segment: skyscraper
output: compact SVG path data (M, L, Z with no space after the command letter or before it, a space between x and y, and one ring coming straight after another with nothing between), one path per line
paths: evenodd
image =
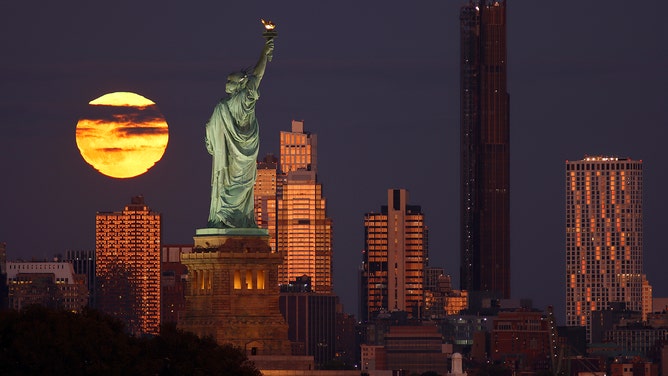
M280 169L285 175L281 192L278 197L277 208L277 249L284 259L279 269L279 284L287 284L304 275L311 278L313 291L317 293L332 293L332 221L327 215L326 200L323 196L322 184L317 181L316 135L304 132L302 121L292 121L292 132L281 132L280 141Z
M287 174L290 172L299 170L308 171L312 171L317 174L317 135L306 132L304 132L304 121L292 120L291 132L280 131L280 168L283 174Z
M381 206L380 213L366 213L364 218L365 234L365 248L363 256L363 264L361 288L360 320L365 321L373 319L379 312L397 310L406 311L418 317L423 307L423 298L425 278L424 273L426 256L428 248L427 232L421 207L408 204L408 192L404 189L388 189L388 204Z
M460 141L461 163L460 174L461 260L460 275L461 289L486 293L498 298L510 298L510 198L509 119L509 97L506 84L507 71L506 48L506 1L471 0L468 5L462 6L460 16L461 45L460 76Z
M98 309L119 319L124 322L128 331L137 335L159 332L161 304L160 296L161 286L161 215L151 211L145 203L143 196L132 197L130 204L126 205L122 212L97 212L96 217L96 259L97 303Z
M566 322L568 326L586 326L588 341L591 334L591 311L608 309L612 302L623 302L629 310L642 311L642 255L643 251L642 212L642 162L624 158L595 156L576 161L566 161Z
M259 228L267 229L269 236L269 243L273 252L277 252L277 222L276 218L277 212L277 197L281 196L284 176L278 171L278 159L269 153L263 160L258 162L257 171L257 176L254 187L254 200L255 216L256 222Z

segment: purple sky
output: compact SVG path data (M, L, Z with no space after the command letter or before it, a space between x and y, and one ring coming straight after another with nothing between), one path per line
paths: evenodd
M261 131L261 154L277 152L279 130L289 130L292 119L304 120L306 130L318 134L319 175L334 223L335 291L342 297L346 311L357 314L357 269L363 244L363 213L381 209L388 188L408 188L412 204L422 205L430 230L431 265L444 267L458 286L459 158L459 7L466 1L350 1L320 2L299 0L239 2L124 1L116 2L3 2L0 6L0 166L0 241L7 242L8 258L45 258L68 249L93 249L95 212L120 210L134 195L143 194L152 209L162 213L164 243L191 243L195 229L206 226L211 162L204 146L204 124L217 100L223 96L226 74L254 64L262 46L260 17L279 24L275 55L263 81L257 110ZM666 156L668 65L668 3L656 0L639 3L617 0L605 2L508 0L509 89L511 97L511 218L512 296L533 298L535 307L555 305L558 321L564 321L564 161L579 159L590 153L644 160L645 270L657 296L668 296L668 275L663 264L666 248L660 237L667 224L660 213L668 211ZM170 139L164 158L144 176L117 181L97 173L78 155L74 128L91 100L113 91L132 91L155 101L169 123Z

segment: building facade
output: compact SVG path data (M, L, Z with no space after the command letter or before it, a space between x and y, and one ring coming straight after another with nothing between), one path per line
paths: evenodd
M75 273L83 275L85 278L85 284L88 290L89 295L88 302L88 306L92 307L96 307L96 299L95 301L96 294L95 289L96 285L95 274L95 250L67 250L65 254L64 261L71 263L73 266Z
M6 242L0 242L0 310L8 308L8 292L6 264Z
M280 169L284 174L288 174L289 172L301 170L306 171L312 171L317 174L317 135L304 131L304 121L292 120L291 132L283 131L280 132Z
M424 308L425 256L428 248L427 229L421 207L408 204L408 192L404 189L388 189L388 204L381 206L380 213L367 213L364 218L365 234L365 245L361 281L360 320L365 321L373 319L378 313L386 311L407 311L414 317L421 317Z
M332 293L332 220L327 215L327 203L323 193L323 186L317 181L316 135L304 132L302 121L292 121L292 132L281 132L280 145L281 150L280 161L280 169L284 175L277 203L277 248L284 260L279 268L279 284L286 284L305 275L311 278L312 288L315 293Z
M120 212L97 212L96 217L96 257L97 303L98 309L119 319L124 322L128 331L136 335L159 333L161 302L161 214L154 212L145 204L143 196L132 197L130 203Z
M7 262L7 282L9 289L9 308L19 311L31 305L39 305L53 309L60 309L79 313L88 303L88 290L85 283L85 276L81 274L76 274L72 264L67 262Z
M280 197L282 190L283 174L280 174L278 167L278 159L269 153L263 160L258 162L257 169L257 176L254 187L254 205L256 222L259 228L267 229L269 236L269 243L273 252L277 252L277 197Z
M507 91L506 26L506 1L476 0L462 7L460 15L461 48L460 65L460 116L461 120L460 140L461 162L460 173L460 219L461 223L460 244L461 248L460 285L461 290L484 292L498 298L510 298L510 167L509 96Z
M642 312L642 267L643 239L642 202L642 162L624 158L595 156L576 161L566 161L566 282L566 325L587 327L587 340L591 339L591 312L609 309L611 303L624 303L627 310Z
M550 369L550 348L551 344L550 335L551 324L541 312L522 310L514 312L500 312L493 322L494 326L491 333L491 357L493 361L502 363L514 371L546 371Z
M645 273L642 276L642 315L643 321L647 320L648 315L654 312L652 309L653 307L653 289L651 285L647 279Z
M282 257L270 249L267 236L253 235L204 235L195 235L193 252L181 254L181 262L188 268L188 275L185 287L185 309L183 314L179 316L177 327L202 337L210 337L220 344L231 344L242 349L250 356L282 356L291 354L291 345L288 339L288 327L279 309L279 287L277 281L277 271ZM265 363L254 357L253 360L260 369Z
M186 245L172 244L162 246L161 275L161 323L178 323L178 319L185 312L185 287L188 271L186 267L181 261L182 254L188 254L193 252L193 245Z
M297 352L293 351L293 355L306 355L313 356L316 365L321 366L335 359L337 342L336 337L337 311L338 297L332 294L319 294L307 292L281 292L279 299L279 308L288 325L288 339L293 343L293 347Z
M372 374L380 370L393 371L386 374L398 375L419 374L431 371L444 376L447 372L447 363L452 351L452 347L443 344L442 336L438 331L438 327L427 325L422 326L409 325L405 326L391 326L385 336L383 346L365 344L361 345L362 361L362 371Z

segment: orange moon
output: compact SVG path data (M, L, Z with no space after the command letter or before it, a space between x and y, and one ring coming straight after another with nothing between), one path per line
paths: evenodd
M90 102L86 113L78 122L76 128L76 140L77 146L84 160L101 173L107 176L115 178L132 178L145 173L159 161L164 154L168 141L168 126L163 116L154 102L140 95L129 92L116 92L104 95Z

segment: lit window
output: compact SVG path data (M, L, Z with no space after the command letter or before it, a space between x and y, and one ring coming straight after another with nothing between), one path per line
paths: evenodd
M253 289L252 272L253 271L247 270L245 275L246 289Z
M239 270L235 270L234 273L234 289L241 289L241 275Z
M257 289L265 289L265 271L263 270L257 272Z

